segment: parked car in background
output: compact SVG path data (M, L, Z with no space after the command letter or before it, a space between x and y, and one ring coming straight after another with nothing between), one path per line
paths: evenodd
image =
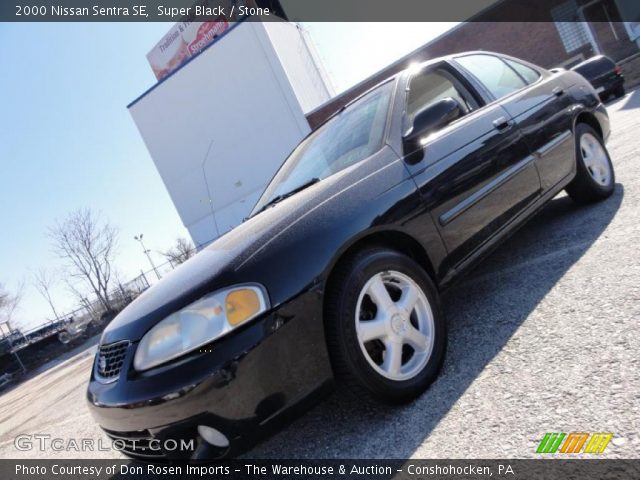
M605 101L611 96L618 98L625 95L624 78L621 67L608 57L603 55L599 55L590 58L571 68L574 71L579 73L587 79L594 87L602 100Z
M439 297L442 292L564 189L579 204L605 200L614 191L614 169L604 144L610 133L608 114L590 83L573 71L554 73L515 58L484 52L470 52L433 60L397 74L348 104L301 142L274 176L246 221L202 250L137 298L108 325L101 339L87 391L89 409L110 438L119 441L125 454L145 460L204 459L236 454L290 415L318 400L336 381L350 387L360 398L398 404L416 398L436 379L444 358L448 332ZM167 441L192 440L193 450L166 449Z

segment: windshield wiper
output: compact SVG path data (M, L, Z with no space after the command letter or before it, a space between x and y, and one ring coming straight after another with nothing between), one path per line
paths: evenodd
M299 192L319 182L320 178L315 177L286 193L277 195L260 208L253 216L280 202L285 199L290 197Z

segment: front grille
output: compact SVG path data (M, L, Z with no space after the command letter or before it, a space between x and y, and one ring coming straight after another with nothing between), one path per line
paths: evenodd
M135 431L131 432L117 432L103 429L107 435L113 442L113 447L131 457L148 460L162 460L166 458L164 453L161 448L161 444L158 440L154 441L154 439L148 430Z
M127 350L129 345L129 341L118 342L100 346L97 356L96 369L98 379L107 382L115 381L118 377L122 368Z

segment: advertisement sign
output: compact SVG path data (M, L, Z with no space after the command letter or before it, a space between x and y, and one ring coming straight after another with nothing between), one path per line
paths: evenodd
M147 55L147 59L157 79L161 80L175 70L181 65L208 45L230 27L230 23L222 14L213 21L205 22L180 22L174 25L171 29L154 47Z

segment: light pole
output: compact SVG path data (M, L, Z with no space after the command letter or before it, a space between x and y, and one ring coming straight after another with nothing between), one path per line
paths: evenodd
M143 249L143 252L147 257L158 279L162 279L150 255L150 250L146 249L146 248L143 242L143 234L138 235L140 236L134 236L135 241L139 241Z

